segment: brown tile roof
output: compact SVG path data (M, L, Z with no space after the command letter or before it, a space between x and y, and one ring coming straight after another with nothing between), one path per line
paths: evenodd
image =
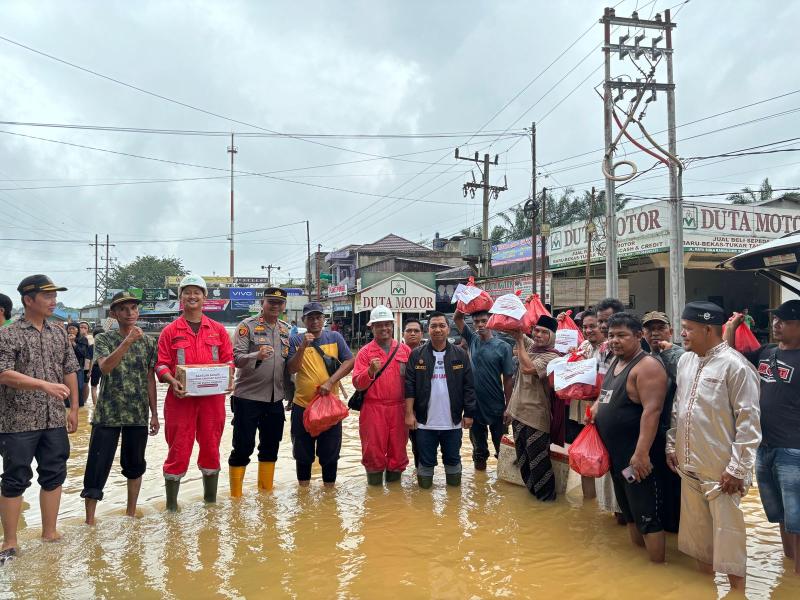
M381 252L392 253L396 252L405 253L433 253L432 249L426 247L401 237L393 234L390 234L377 241L360 247L358 250L364 252Z

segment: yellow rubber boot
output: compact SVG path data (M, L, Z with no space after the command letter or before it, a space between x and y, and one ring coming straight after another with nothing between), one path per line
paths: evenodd
M274 474L276 462L259 462L258 479L258 486L260 490L269 491L273 489Z
M237 498L242 496L243 479L244 479L246 467L242 466L229 466L230 494L232 498Z

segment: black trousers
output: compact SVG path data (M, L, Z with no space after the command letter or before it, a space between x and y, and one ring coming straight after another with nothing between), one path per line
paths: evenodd
M81 497L97 500L103 500L103 490L109 476L113 464L120 438L121 437L120 463L123 476L127 479L137 479L143 475L146 469L145 452L148 439L148 428L143 426L109 427L93 424L90 440L86 467Z
M315 453L322 468L322 476L323 482L332 483L336 480L338 464L342 441L342 422L338 423L315 438L311 436L305 428L303 422L304 408L293 403L291 418L291 434L293 446L293 455L296 461L296 471L298 481L308 481L311 477L311 467L315 459Z
M279 445L283 435L285 419L285 411L282 401L271 402L254 401L232 396L231 403L233 414L233 447L228 460L229 466L245 466L249 464L251 456L255 448L255 438L257 431L259 436L258 455L259 462L277 462Z
M503 416L501 415L494 420L491 424L487 425L475 419L470 429L470 439L473 446L472 456L474 461L479 462L484 462L489 458L490 454L488 443L488 437L490 432L495 451L494 456L498 457L502 436L507 432L507 428L503 421Z
M31 465L35 457L37 463L38 483L44 491L51 491L62 485L66 477L66 463L70 453L70 445L65 426L56 428L0 434L0 454L3 460L2 482L0 486L2 497L20 497L29 486L33 475Z

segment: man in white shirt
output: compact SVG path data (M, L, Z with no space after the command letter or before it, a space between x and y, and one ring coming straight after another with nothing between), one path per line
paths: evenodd
M761 438L758 378L755 371L745 358L722 340L722 325L725 321L723 308L709 302L690 302L682 313L681 333L687 353L680 358L677 369L677 388L673 407L672 428L668 431L666 449L668 466L681 476L681 513L678 544L681 551L696 559L700 569L711 574L716 571L727 575L732 588L744 589L746 572L746 533L743 515L739 503L749 487L756 454Z
M460 452L462 440L462 428L470 429L476 409L476 400L470 361L465 351L449 343L447 338L450 328L447 317L441 312L431 312L428 323L430 342L415 349L409 358L405 382L406 412L405 422L409 429L417 429L416 439L419 456L417 476L419 487L426 489L432 487L434 468L437 463L437 449L441 449L447 485L459 486L461 482L461 465Z

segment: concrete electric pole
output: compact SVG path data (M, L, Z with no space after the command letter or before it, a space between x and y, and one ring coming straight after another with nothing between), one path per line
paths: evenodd
M98 306L102 305L105 299L108 288L108 283L110 275L110 247L116 246L110 243L110 238L107 234L105 243L99 243L99 237L96 233L94 243L89 245L95 249L95 266L87 269L95 271L95 305ZM99 248L105 247L105 263L104 267L100 267L99 262Z
M231 279L231 284L233 284L235 275L234 270L234 155L238 153L238 149L234 144L234 135L232 132L231 137L231 145L227 148L227 152L230 153L230 271L229 275Z
M267 271L267 286L269 287L272 285L271 280L271 274L272 270L276 270L280 271L280 266L275 266L271 264L265 266L261 265L261 269Z
M481 276L488 277L491 273L491 243L489 237L489 205L490 197L498 198L499 193L508 189L505 177L503 186L491 186L489 178L490 165L498 165L498 155L494 156L494 161L490 161L490 155L485 153L482 162L477 151L473 157L463 157L459 155L459 149L455 148L455 158L474 162L480 168L483 162L482 177L482 182L468 182L463 185L463 191L465 198L469 192L473 198L475 189L483 189L482 251L481 256Z
M632 180L638 174L638 167L630 160L614 162L613 157L617 144L623 135L640 149L655 157L668 166L670 182L670 275L669 279L670 297L669 314L673 324L678 324L685 299L685 285L683 233L682 180L683 165L677 155L675 124L675 99L674 92L672 30L677 26L671 21L670 10L665 10L663 20L659 13L651 20L640 19L635 11L631 17L617 17L613 8L606 8L600 21L604 26L605 79L604 90L606 151L603 162L606 185L606 291L608 296L617 297L619 292L616 233L615 182ZM648 104L657 100L657 92L665 92L667 99L668 151L661 147L644 128L642 121ZM643 78L625 80L621 77L613 78L611 72L611 56L613 52L622 60L629 58ZM622 99L627 90L636 91L623 123L615 114L615 102ZM661 156L640 145L626 130L631 122L636 123L649 143ZM667 83L656 83L655 78L656 69L662 58L666 61ZM616 44L611 42L611 25L626 27L628 31ZM613 170L623 163L633 170L623 175L616 175ZM648 45L642 43L650 29L658 33ZM637 61L643 57L650 66L649 74L640 68ZM615 120L621 131L612 139L612 129ZM626 43L630 38L630 29L636 31L632 44ZM634 114L644 99L644 107L638 117ZM666 40L666 48L657 47L662 40ZM616 98L611 95L613 91L617 92Z

